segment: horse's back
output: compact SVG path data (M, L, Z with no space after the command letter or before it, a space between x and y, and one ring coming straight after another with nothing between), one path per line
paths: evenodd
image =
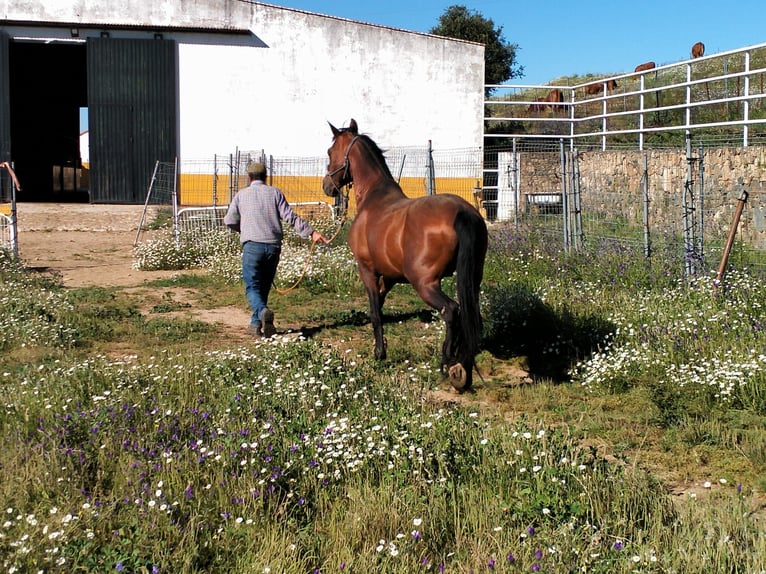
M349 235L349 243L358 261L382 276L395 280L413 283L423 279L430 281L451 274L454 270L455 259L460 240L456 227L459 212L465 214L472 226L478 228L479 242L486 244L486 226L479 212L469 203L459 196L452 194L439 194L416 198L401 197L387 201L372 202L359 212Z

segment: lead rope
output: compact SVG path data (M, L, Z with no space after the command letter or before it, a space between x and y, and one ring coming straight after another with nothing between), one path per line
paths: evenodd
M285 289L280 289L274 282L272 284L276 292L282 295L289 293L297 287L303 279L310 266L311 257L317 242L312 240L301 275L298 278L291 286ZM348 190L349 186L345 186L345 200L346 208L338 226L337 230L328 241L328 244L332 243L341 231L347 220Z

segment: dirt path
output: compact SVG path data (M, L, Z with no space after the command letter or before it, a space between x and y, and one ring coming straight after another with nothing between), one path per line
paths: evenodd
M69 204L21 203L17 207L19 235L19 254L28 267L59 273L66 287L101 286L125 286L138 285L156 278L170 276L175 272L162 271L149 272L133 269L133 247L144 206Z
M143 301L140 310L145 313L162 298L166 303L169 299L182 305L194 295L184 288L167 288L160 290L142 287L147 283L156 279L177 276L180 271L142 271L133 268L133 247L144 208L142 205L109 205L22 203L17 206L19 234L19 255L26 265L33 269L60 275L65 287L86 287L90 286L123 287ZM252 338L245 331L250 315L242 307L225 307L205 309L192 305L178 313L221 326L230 338L244 340ZM146 220L150 222L154 215L154 208L149 207ZM148 232L142 232L142 241L151 236Z

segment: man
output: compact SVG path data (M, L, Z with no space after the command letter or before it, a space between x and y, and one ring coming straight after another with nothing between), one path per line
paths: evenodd
M289 223L301 237L319 243L328 243L327 238L314 229L294 212L287 202L283 193L277 188L266 184L267 169L263 163L253 162L246 166L250 185L237 193L229 206L224 222L230 228L240 233L240 241L242 245L242 272L245 288L245 294L252 311L249 329L253 334L269 338L275 334L274 313L267 307L269 294L279 263L283 236L282 221Z

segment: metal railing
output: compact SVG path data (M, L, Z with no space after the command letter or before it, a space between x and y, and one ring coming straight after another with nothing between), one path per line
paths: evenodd
M683 138L685 132L706 132L711 135L724 134L730 139L736 131L743 147L748 147L753 137L766 139L766 43L661 66L649 70L589 80L571 85L492 84L486 86L494 95L485 100L485 137L493 139L524 135L528 139L565 138L571 146L598 145L604 150L611 145L632 145L642 150L652 134L666 135L670 132L680 132L678 137ZM561 100L546 101L545 96L557 90L564 96Z

